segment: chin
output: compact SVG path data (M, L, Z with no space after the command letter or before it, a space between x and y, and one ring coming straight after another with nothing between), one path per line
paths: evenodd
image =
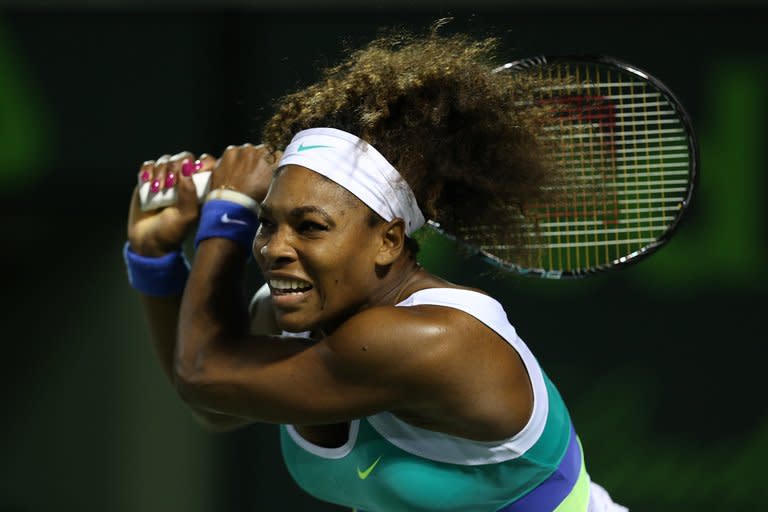
M290 318L291 314L287 315L278 315L276 319L277 327L286 333L289 334L295 335L308 333L316 328L315 324L304 320Z

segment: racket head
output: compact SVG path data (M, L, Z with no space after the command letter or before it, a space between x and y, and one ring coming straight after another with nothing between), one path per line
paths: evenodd
M662 82L644 70L611 57L570 56L554 57L538 56L508 63L496 69L496 73L536 73L552 84L537 91L534 101L553 106L553 120L542 136L558 138L557 167L561 178L548 204L535 205L525 213L531 228L530 242L522 250L503 244L472 244L471 236L460 239L496 267L525 275L557 279L582 277L636 263L653 253L669 240L689 206L698 176L699 159L697 142L690 118L678 99ZM433 221L429 226L450 237Z

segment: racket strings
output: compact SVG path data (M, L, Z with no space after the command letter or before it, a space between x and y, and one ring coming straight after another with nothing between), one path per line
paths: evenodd
M553 120L541 136L558 141L559 148L554 155L560 172L557 181L547 189L550 196L545 204L531 205L521 216L521 222L527 227L524 241L506 239L502 226L481 226L466 234L488 254L501 260L517 261L524 267L571 272L608 265L645 248L660 238L676 218L687 197L692 163L687 142L687 131L672 103L651 84L627 72L602 64L567 63L543 65L529 71L547 79L550 85L539 90L535 102L553 107Z

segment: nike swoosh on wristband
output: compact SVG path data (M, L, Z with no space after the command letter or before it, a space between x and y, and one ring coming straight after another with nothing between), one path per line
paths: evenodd
M313 149L324 148L331 148L334 146L322 145L314 145L304 146L302 142L296 152L300 152Z
M248 226L248 222L245 221L240 219L235 219L228 217L228 213L224 213L221 217L221 222L227 224L233 224L231 223L238 224Z
M379 462L381 458L381 456L379 456L373 463L373 464L363 471L360 470L358 466L357 471L358 476L361 480L365 480L373 470Z

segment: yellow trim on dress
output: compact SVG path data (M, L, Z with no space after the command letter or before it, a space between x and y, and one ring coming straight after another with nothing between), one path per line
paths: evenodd
M578 442L581 455L581 468L576 483L566 498L555 508L554 512L584 512L588 509L590 486L590 478L586 470L581 443L577 436L577 442Z

